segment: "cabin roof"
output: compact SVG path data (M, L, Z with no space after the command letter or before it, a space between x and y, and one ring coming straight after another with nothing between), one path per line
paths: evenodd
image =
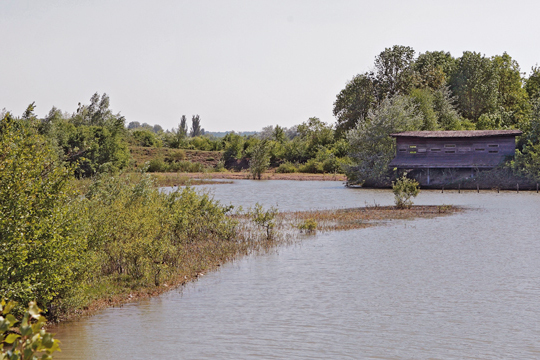
M409 131L391 134L389 136L396 137L410 137L433 138L459 138L482 137L489 137L512 136L518 136L522 134L522 131L518 130L460 130L458 131Z

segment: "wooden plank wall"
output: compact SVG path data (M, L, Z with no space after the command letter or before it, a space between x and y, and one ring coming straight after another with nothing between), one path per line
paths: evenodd
M504 160L507 156L514 156L515 152L515 136L507 136L505 137L451 138L400 137L396 137L397 143L396 156L392 163L397 166L402 162L405 164L417 164L421 167L430 167L434 168L451 166L456 167L495 166Z

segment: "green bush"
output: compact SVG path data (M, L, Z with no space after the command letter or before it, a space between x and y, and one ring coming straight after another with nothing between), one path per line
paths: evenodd
M276 173L294 173L298 172L298 169L296 165L289 162L285 162L285 163L279 165L276 170Z
M318 223L317 225L317 222L315 220L310 218L305 220L301 223L298 225L298 229L302 232L310 233L314 233L316 231Z
M395 198L395 204L399 209L410 208L413 203L411 198L416 197L419 193L419 184L416 180L412 179L406 177L406 173L403 176L392 183L392 187Z
M63 297L73 287L82 271L85 242L78 198L69 183L73 173L56 159L56 154L41 137L23 126L19 121L12 119L8 113L0 122L0 290L0 298L8 298L23 304L35 300L43 307L48 307L55 299Z
M46 360L52 359L52 353L59 350L59 341L53 338L52 334L46 332L43 328L46 323L46 318L41 315L41 311L37 306L35 302L30 302L28 308L21 321L18 321L14 315L9 312L16 306L16 302L10 301L7 305L3 299L0 303L0 354L2 359L9 360L35 360L39 359ZM7 344L10 348L6 351L3 344Z

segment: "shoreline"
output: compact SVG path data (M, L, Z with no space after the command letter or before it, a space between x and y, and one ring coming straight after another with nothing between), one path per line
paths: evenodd
M371 206L355 208L331 210L299 211L284 212L276 214L276 236L269 239L263 238L252 248L234 252L219 258L219 260L205 262L205 265L195 270L191 269L178 275L176 279L167 281L157 286L149 286L127 292L116 293L94 300L89 304L81 309L74 309L63 314L57 316L55 321L51 321L47 326L54 326L79 320L83 317L91 316L99 311L112 307L118 307L144 299L154 297L187 284L231 261L252 253L271 251L281 245L296 241L304 241L305 237L319 232L340 231L378 226L384 226L395 221L411 220L423 218L432 218L451 215L465 210L459 207L448 205L437 206L433 205L419 205L406 209L398 209L393 206ZM312 231L302 231L301 224L307 221L315 221L317 227ZM248 215L240 215L240 219L249 220Z

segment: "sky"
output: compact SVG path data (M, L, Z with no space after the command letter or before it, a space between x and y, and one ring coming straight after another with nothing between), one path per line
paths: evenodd
M332 108L337 94L354 75L371 70L376 56L386 48L395 45L411 46L417 53L444 50L457 57L465 51L475 51L490 56L508 53L519 63L523 72L529 74L532 66L540 64L539 21L540 1L459 0L449 1L430 0L418 1L388 0L371 1L327 0L189 0L0 0L0 107L19 115L35 100L37 116L45 116L53 106L70 113L75 111L78 103L87 104L95 92L109 94L112 110L125 116L127 122L158 124L167 129L178 126L181 115L199 115L202 127L209 131L242 131L259 130L268 125L293 126L315 116L328 123L335 123Z

